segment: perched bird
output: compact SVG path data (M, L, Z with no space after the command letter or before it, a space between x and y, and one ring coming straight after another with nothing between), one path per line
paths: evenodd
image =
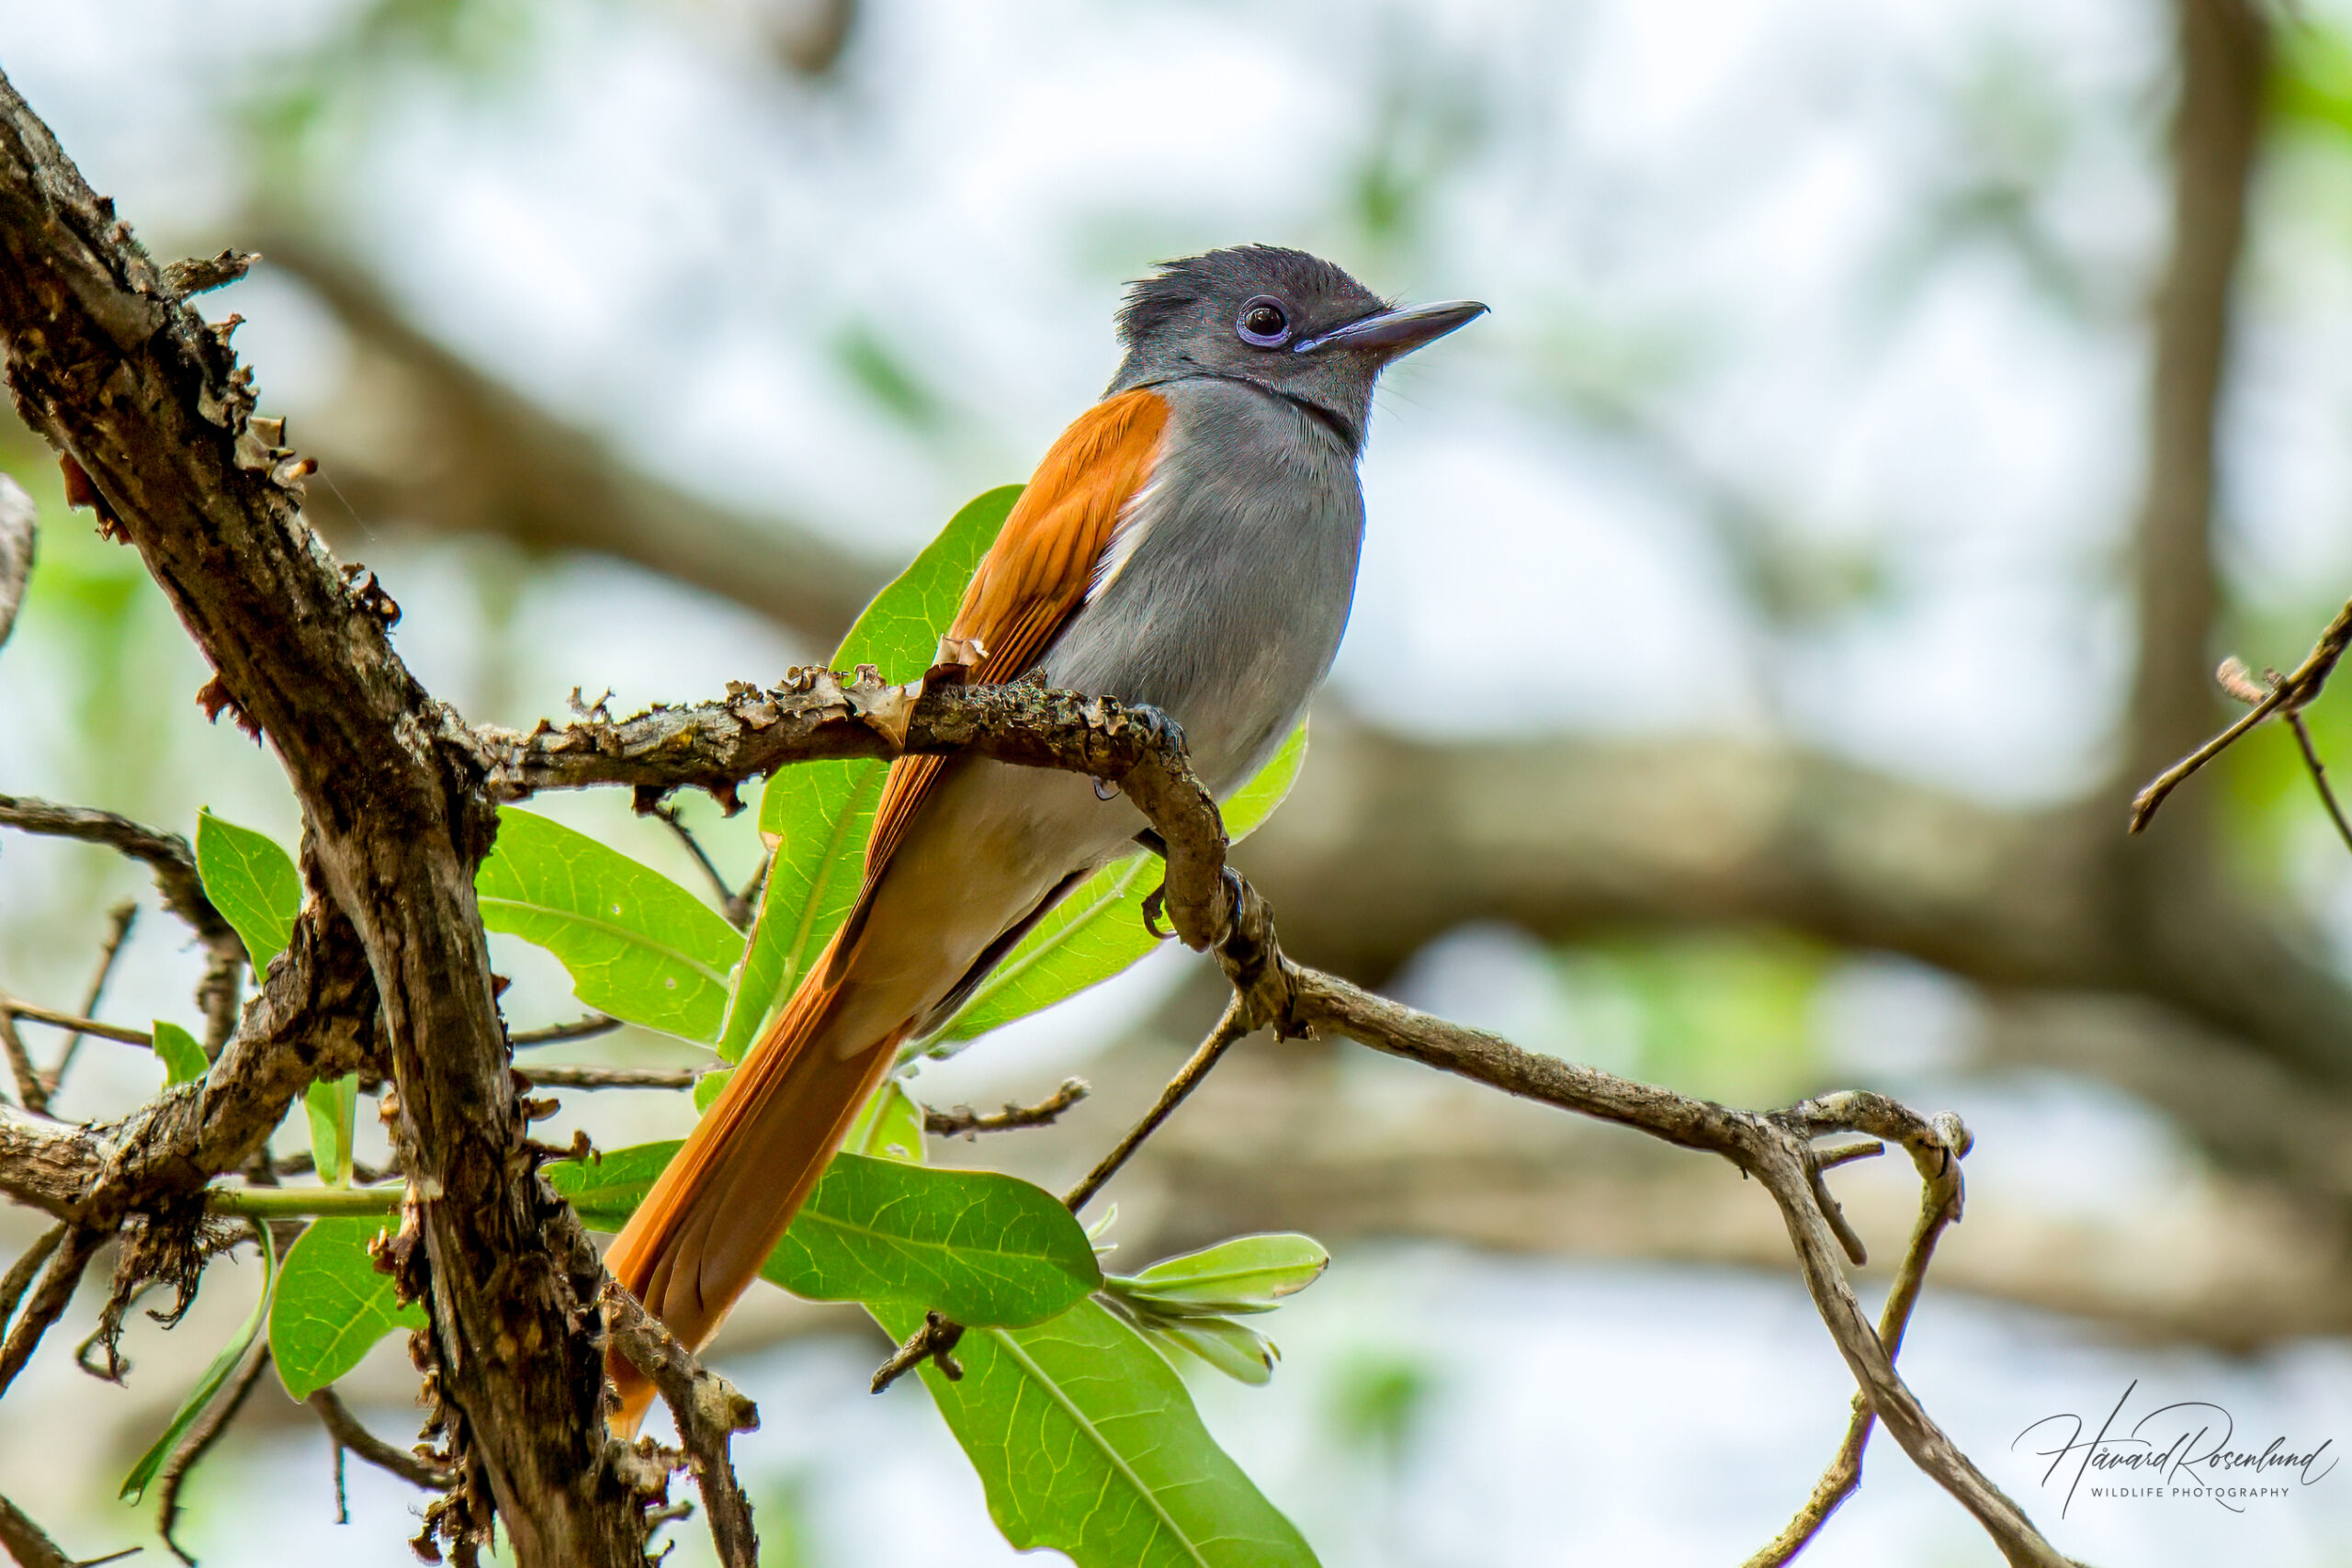
M1476 302L1392 309L1337 265L1295 251L1252 244L1175 261L1129 288L1118 322L1125 356L1108 389L1050 448L968 586L940 655L967 664L974 683L1006 682L1035 671L1048 684L1156 706L1181 725L1197 776L1220 798L1254 775L1296 724L1332 661L1351 610L1363 519L1358 468L1376 378L1388 363L1485 312ZM901 1043L943 1021L1041 917L1091 873L1129 850L1144 819L1121 795L1102 800L1086 777L978 759L920 755L893 762L875 820L861 894L839 933L760 1038L609 1251L607 1266L686 1345L703 1346L769 1256ZM650 1384L615 1357L623 1427L633 1430L650 1399Z

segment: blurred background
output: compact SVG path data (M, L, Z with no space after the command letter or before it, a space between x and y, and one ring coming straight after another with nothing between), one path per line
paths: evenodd
M433 691L474 719L527 726L572 693L687 701L825 657L865 598L972 492L1017 478L1110 376L1118 289L1158 259L1247 240L1308 247L1406 300L1475 296L1495 313L1389 377L1363 468L1371 520L1354 617L1296 794L1236 858L1274 902L1292 953L1525 1044L1740 1104L1865 1086L1962 1114L1976 1133L1966 1222L1945 1240L1903 1360L1929 1410L2068 1552L2100 1562L2352 1564L2352 1475L2253 1504L2063 1498L2013 1438L2043 1416L2204 1398L2261 1442L2352 1441L2352 871L2283 733L2260 730L2127 840L2132 789L2229 717L2209 675L2221 652L2291 668L2352 581L2352 6L2202 0L1494 0L974 4L967 0L0 0L0 66L160 257L259 249L251 277L209 297L318 474L309 516L401 604L398 648ZM1798 1284L1770 1200L1724 1168L1332 1044L1255 1042L1234 1058L1114 1189L1123 1264L1251 1228L1305 1229L1335 1251L1329 1276L1270 1323L1287 1357L1270 1389L1196 1383L1213 1429L1333 1564L1738 1561L1782 1526L1838 1443L1851 1386ZM0 415L0 462L40 503L40 563L0 671L0 785L190 830L200 805L293 843L300 824L271 757L193 703L206 671L136 560L65 509L52 457ZM774 1564L1001 1563L978 1484L916 1385L866 1396L881 1338L863 1319L761 1294L716 1352L766 1419L741 1450ZM1097 1091L1059 1127L945 1151L1053 1180L1090 1165L1216 1014L1210 967L1171 953L913 1081L930 1104L1036 1100L1074 1072ZM53 1342L0 1421L0 1486L85 1556L154 1538L113 1487L251 1301L255 1269L217 1268L186 1325L132 1331L127 1390L85 1379ZM188 1490L183 1539L209 1563L406 1562L419 1495L357 1463L339 1528L326 1438L269 1380ZM200 959L130 865L86 846L0 840L0 987L74 1008L117 903L143 904L103 1016L192 1023ZM1884 1438L1808 1562L1992 1564L1995 1550ZM1893 1159L1834 1179L1885 1280L1917 1199ZM608 1146L683 1129L683 1096L571 1093L564 1116ZM90 1041L59 1109L110 1116L153 1089L144 1054ZM687 881L684 852L616 793L545 808ZM516 1027L577 1016L553 962L495 937ZM405 1444L414 1378L390 1346L345 1385L372 1427ZM749 874L757 837L697 797L685 812L730 877ZM631 1032L569 1049L573 1061L691 1062L678 1043ZM2312 712L2322 750L2352 770L2352 694ZM0 1257L39 1233L0 1212Z

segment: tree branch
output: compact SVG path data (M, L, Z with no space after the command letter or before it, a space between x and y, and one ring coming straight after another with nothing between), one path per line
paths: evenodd
M1898 1273L1883 1309L1877 1333L1890 1364L1899 1353L1902 1340L1923 1285L1929 1260L1944 1228L1961 1218L1962 1193L1957 1159L1948 1163L1944 1174L1923 1181L1921 1209ZM1749 1559L1744 1568L1778 1568L1795 1557L1860 1483L1862 1454L1876 1419L1875 1408L1864 1395L1856 1393L1848 1431L1827 1470L1791 1524L1770 1543ZM1849 1153L1849 1158L1875 1153L1883 1145L1871 1145Z
M2190 749L2211 724L2212 705L2205 681L2214 603L2211 527L2217 424L2228 354L2233 286L2244 244L2247 192L2263 120L2268 52L2267 23L2251 0L2175 0L2178 89L2172 122L2171 245L2154 301L2146 475L2134 531L2139 615L2139 658L2128 715L2126 777L2147 777Z
M397 523L445 532L499 535L532 550L567 549L608 555L679 580L797 629L813 644L831 647L892 570L888 563L844 548L819 530L783 517L750 516L676 488L616 459L603 437L558 420L417 329L363 268L283 222L261 218L254 234L269 265L290 271L329 307L354 336L355 364L345 389L317 425L325 471L367 529Z
M106 845L149 866L164 906L209 942L216 939L236 940L234 931L205 896L191 849L183 836L153 829L113 813L0 794L0 825L40 835L66 838Z
M331 1386L315 1391L306 1402L321 1420L339 1451L349 1451L366 1461L424 1490L438 1490L447 1487L454 1478L449 1472L428 1463L382 1440L366 1427Z
M135 921L138 911L137 903L124 901L110 911L108 933L101 944L100 954L78 1012L84 1019L94 1017L102 1000L115 964ZM54 1068L45 1075L46 1089L53 1095L61 1087L87 1030L74 1029L69 1033Z
M1066 1079L1048 1099L1027 1107L1008 1101L999 1112L979 1113L968 1106L958 1106L947 1111L923 1107L924 1132L934 1136L963 1136L968 1140L980 1134L1026 1129L1053 1124L1064 1111L1087 1098L1091 1090L1086 1081L1074 1077Z
M1075 1213L1083 1208L1118 1171L1146 1140L1151 1136L1233 1045L1251 1032L1244 998L1237 992L1216 1026L1166 1087L1155 1103L1110 1152L1063 1198L1064 1204Z
M606 1278L598 1303L612 1339L632 1364L652 1381L674 1416L700 1492L720 1562L728 1568L756 1568L759 1549L749 1504L732 1467L729 1452L732 1434L758 1428L757 1408L723 1379L709 1371L616 1281Z
M339 571L300 513L300 463L255 426L250 374L237 367L223 338L179 303L164 276L94 193L12 87L0 80L0 325L10 387L24 420L76 464L217 671L207 694L273 742L306 813L306 881L356 930L388 1026L410 1170L434 1200L422 1205L441 1393L505 1520L517 1562L638 1568L644 1526L631 1491L606 1459L599 1406L601 1366L590 1338L574 1331L530 1194L512 1176L527 1139L513 1094L472 881L495 824L463 776L425 741L444 717L390 650L385 623L396 612L372 581ZM459 1529L486 1532L488 1521L469 1512Z

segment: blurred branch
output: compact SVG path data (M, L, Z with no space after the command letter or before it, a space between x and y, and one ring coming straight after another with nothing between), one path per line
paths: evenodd
M525 1048L595 1037L611 1032L624 1026L621 1020L599 1013L570 1023L554 1025L511 1034L509 1043L514 1047Z
M1816 753L1728 741L1426 741L1349 726L1326 708L1317 716L1316 750L1291 799L1241 852L1252 878L1282 910L1286 944L1325 967L1371 982L1388 976L1430 941L1474 920L1505 920L1550 941L1585 940L1645 926L1771 924L1852 950L1900 952L1992 988L2132 994L2159 1003L2322 1082L2352 1088L2352 996L2313 941L2231 887L2209 883L2193 846L2159 838L2121 856L2108 806L2097 801L2038 812L2003 810ZM2143 906L2150 890L2167 891L2161 911Z
M717 895L722 914L738 931L749 931L755 910L749 889L739 895L716 866L692 829L685 825L676 804L666 802L654 807L653 814L672 829L701 870Z
M87 1033L121 1043L153 1049L153 1035L146 1032L103 1022L84 1015L58 1011L31 1004L0 990L0 1020L23 1019L70 1032L77 1037Z
M40 1117L47 1114L48 1093L44 1079L34 1064L16 1025L17 1013L4 1003L0 1003L0 1054L5 1054L20 1101L26 1110Z
M1073 1077L1065 1080L1052 1096L1032 1106L1007 1102L1000 1112L981 1113L961 1105L944 1111L928 1106L923 1108L924 1133L935 1136L964 1136L968 1140L979 1134L1025 1129L1053 1124L1064 1111L1088 1097L1091 1089L1085 1081Z
M225 1397L218 1397L208 1405L170 1458L160 1477L156 1531L171 1552L190 1568L197 1568L197 1561L175 1538L181 1513L180 1496L189 1477L239 1415L253 1390L273 1363L266 1335L235 1374Z
M628 1068L582 1066L541 1066L534 1064L517 1068L533 1088L564 1088L583 1089L689 1089L707 1068Z
M94 1017L102 1000L117 959L135 921L139 906L127 900L110 911L108 934L101 945L99 958L79 1010L82 1018ZM54 1067L46 1076L46 1086L52 1095L59 1089L87 1032L77 1028L70 1032Z
M582 550L630 561L779 620L816 645L831 646L890 572L886 562L845 549L814 528L782 518L749 516L682 491L626 464L599 435L564 423L417 329L365 269L278 217L250 224L269 265L288 270L322 300L352 334L356 363L346 393L313 431L326 476L368 528L396 522L443 532L504 536L531 550Z
M429 1464L376 1437L344 1403L332 1386L313 1392L307 1403L316 1414L340 1451L346 1451L416 1486L436 1491L450 1484L452 1478L448 1472Z
M47 1264L0 1347L0 1394L5 1394L33 1354L47 1331L63 1313L91 1260L109 1233L91 1228L70 1228L50 1252Z
M96 1558L78 1561L69 1558L40 1526L7 1498L0 1495L0 1550L5 1550L20 1568L95 1568L130 1556L141 1549L134 1547Z
M36 519L33 502L14 479L0 474L0 647L7 641L33 566L36 545Z
M2192 748L2211 726L2211 706L2205 682L2215 597L2211 535L2218 415L2227 362L2233 284L2244 246L2247 192L2263 120L2269 39L2262 7L2249 0L2175 0L2178 86L2172 124L2171 244L2154 303L2146 475L2135 530L2140 654L2128 716L2127 776L2148 777Z
M104 844L149 866L164 907L184 920L207 942L222 938L235 940L234 931L205 896L191 849L184 837L147 827L110 812L0 795L0 826L40 835L61 837Z

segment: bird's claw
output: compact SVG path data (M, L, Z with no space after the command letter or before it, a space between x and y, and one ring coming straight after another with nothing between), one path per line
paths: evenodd
M1125 711L1129 721L1144 729L1155 743L1170 747L1179 751L1186 750L1185 734L1181 724L1162 709L1148 704L1135 704L1127 706Z
M1158 923L1164 912L1166 888L1164 882L1145 897L1141 910L1143 923L1148 932L1157 941L1165 942L1176 935L1172 930L1162 930Z

